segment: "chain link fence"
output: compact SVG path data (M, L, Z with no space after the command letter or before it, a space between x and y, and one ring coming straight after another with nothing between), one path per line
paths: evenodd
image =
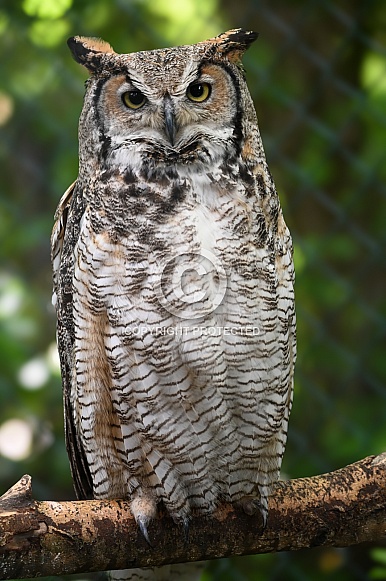
M336 469L363 457L386 450L385 262L386 222L386 8L382 2L296 0L292 2L260 0L184 1L176 8L172 2L71 0L61 14L46 16L50 1L34 3L47 11L42 13L26 0L20 3L4 2L0 7L0 238L0 484L3 492L25 472L32 473L36 498L61 499L72 498L68 464L64 448L60 383L54 345L54 318L50 303L49 237L54 209L61 194L76 176L77 157L76 129L81 103L85 73L73 63L65 45L66 36L81 34L104 37L120 52L198 41L232 27L240 26L260 32L259 40L250 48L244 60L248 82L253 95L268 160L295 243L298 355L294 404L282 474L290 479ZM377 574L377 561L372 558L372 547L349 549L323 549L225 560L210 564L205 580L366 580Z

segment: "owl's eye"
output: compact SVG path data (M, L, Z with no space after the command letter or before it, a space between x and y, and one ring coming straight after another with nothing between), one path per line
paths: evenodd
M200 103L208 99L211 93L211 85L207 83L194 83L188 86L187 92L187 96L191 101Z
M145 96L140 91L136 90L131 90L133 91L129 91L122 94L122 100L123 102L128 108L133 109L137 109L143 106L146 100Z

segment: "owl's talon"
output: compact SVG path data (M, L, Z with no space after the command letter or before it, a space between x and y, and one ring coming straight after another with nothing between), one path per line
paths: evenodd
M137 523L142 534L147 542L152 549L154 547L153 546L150 540L147 528L148 519L147 518L142 516L138 516L136 520Z
M243 510L245 514L249 516L253 516L259 511L262 518L262 522L263 530L267 527L267 511L265 507L261 503L260 499L254 496L245 496L236 502L235 505Z
M152 547L149 537L147 528L148 524L156 515L156 504L153 498L145 494L144 495L135 497L132 501L130 507L133 515L138 525L140 530L150 547Z
M268 518L267 512L260 504L260 513L262 517L263 523L263 531L265 530L267 526L267 522Z
M184 519L183 522L184 540L185 545L188 545L189 541L189 537L190 525L188 519Z

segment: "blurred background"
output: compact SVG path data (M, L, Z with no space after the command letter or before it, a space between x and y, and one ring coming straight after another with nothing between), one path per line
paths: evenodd
M292 478L322 473L386 450L386 355L385 351L386 279L386 4L381 1L253 0L26 0L1 0L0 9L0 493L4 492L26 472L32 475L35 498L64 500L74 498L64 443L60 378L55 343L55 320L51 302L51 275L49 241L54 212L61 194L77 176L77 126L87 72L73 61L66 45L66 38L76 34L103 37L120 53L197 42L239 25L261 34L244 59L248 82L254 99L268 159L295 244L298 351L294 404L282 476ZM345 549L323 549L214 561L205 575L205 581L346 580L386 579L386 548L365 546Z

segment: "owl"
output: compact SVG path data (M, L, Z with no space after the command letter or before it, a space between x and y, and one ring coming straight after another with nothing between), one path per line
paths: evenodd
M73 57L90 72L79 127L79 175L60 200L52 236L52 253L57 329L64 397L66 441L76 493L79 499L129 499L132 513L145 538L149 539L148 526L161 506L184 531L192 514L209 516L222 501L237 504L249 513L259 509L265 523L271 486L279 477L292 399L295 352L294 274L291 239L265 158L253 104L245 80L240 58L258 34L237 28L198 44L118 55L106 41L76 36L68 41ZM194 565L114 572L114 579L195 579Z

